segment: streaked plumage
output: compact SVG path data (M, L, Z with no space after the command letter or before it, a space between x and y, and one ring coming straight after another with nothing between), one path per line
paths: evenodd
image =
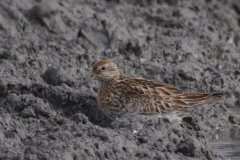
M100 60L94 64L93 69L93 74L83 82L80 86L92 80L98 80L101 84L98 93L97 101L99 106L106 115L112 118L118 117L129 116L134 116L134 114L158 114L162 116L167 117L171 120L179 120L188 112L188 108L194 106L201 104L220 100L224 97L222 93L193 93L184 91L161 82L157 82L138 77L131 76L127 75L121 75L118 68L116 64L111 61L107 60Z

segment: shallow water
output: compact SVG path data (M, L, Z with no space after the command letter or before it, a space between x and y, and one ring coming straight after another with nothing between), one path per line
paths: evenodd
M233 126L233 127L227 130L221 131L216 131L210 135L209 134L210 143L215 151L220 153L225 156L230 158L233 160L239 160L240 158L240 126Z

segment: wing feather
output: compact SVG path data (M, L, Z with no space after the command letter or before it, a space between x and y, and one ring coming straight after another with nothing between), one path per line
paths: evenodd
M212 101L216 101L222 99L223 95L222 93L190 93L163 83L144 79L143 78L128 76L123 76L123 79L119 81L121 86L119 88L129 100L129 103L133 103L139 108L139 112L145 114L154 113L161 114L179 111L180 110L184 110L189 107L193 106Z

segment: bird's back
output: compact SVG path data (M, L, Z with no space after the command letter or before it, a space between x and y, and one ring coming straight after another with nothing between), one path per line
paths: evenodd
M174 113L181 117L187 113L187 108L201 104L220 100L224 97L222 93L190 93L163 83L145 79L144 78L129 76L121 76L117 79L114 79L102 85L99 90L98 99L98 103L106 115L113 117L120 117L137 113L142 114L158 114L164 116Z

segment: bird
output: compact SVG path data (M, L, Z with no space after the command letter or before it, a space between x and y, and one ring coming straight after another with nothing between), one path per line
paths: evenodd
M148 115L157 115L168 118L171 122L177 121L181 121L184 116L189 112L189 108L202 104L222 100L224 97L224 93L195 93L184 91L180 89L164 83L146 79L141 77L137 77L128 75L122 75L119 69L115 63L106 59L97 61L92 68L92 74L81 83L79 84L79 88L90 81L95 80L100 81L100 86L98 90L97 101L99 106L105 115L113 119L117 118L121 118L129 116L131 117L139 114Z

